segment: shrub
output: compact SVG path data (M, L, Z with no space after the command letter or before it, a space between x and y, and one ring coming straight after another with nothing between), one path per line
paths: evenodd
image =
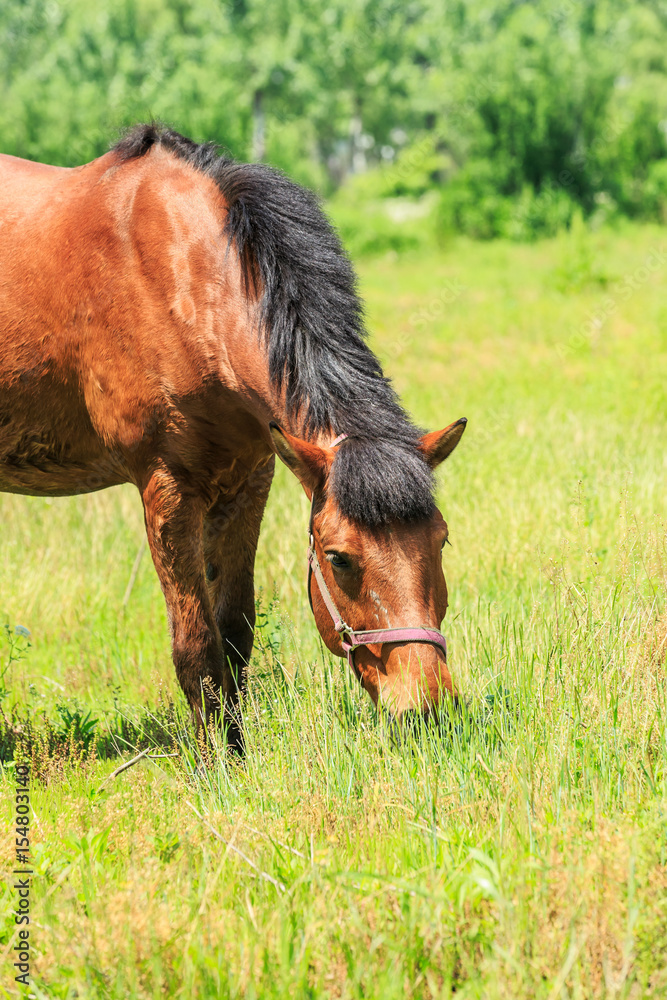
M647 179L644 186L642 202L642 215L667 225L667 159L663 159L652 164L649 170Z

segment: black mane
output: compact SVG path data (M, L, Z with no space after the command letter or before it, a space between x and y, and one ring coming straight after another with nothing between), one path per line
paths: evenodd
M134 126L113 148L122 160L143 156L157 143L215 180L228 206L225 232L234 243L241 262L246 290L261 289L261 332L267 344L270 376L279 391L283 390L289 416L306 434L320 431L345 432L349 439L336 452L329 484L341 511L348 517L372 527L394 520L410 521L430 516L434 510L432 473L417 447L420 432L409 420L374 354L365 343L366 333L353 268L337 236L312 193L290 181L280 172L263 164L243 164L219 155L214 143L198 144L171 130L150 124Z

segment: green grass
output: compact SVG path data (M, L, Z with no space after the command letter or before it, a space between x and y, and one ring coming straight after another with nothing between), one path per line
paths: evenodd
M257 566L262 615L247 702L248 763L195 771L196 756L170 659L162 598L149 558L144 556L129 603L121 605L143 533L139 500L130 487L71 501L1 497L0 620L32 630L30 649L19 639L0 686L6 715L16 701L33 725L34 961L35 997L86 998L342 997L633 998L667 996L666 615L667 377L667 236L662 229L623 227L526 246L457 240L436 254L367 260L359 268L375 347L417 421L433 429L465 414L470 428L441 475L440 497L454 546L445 555L451 606L445 623L452 673L468 704L447 730L393 747L373 709L340 663L323 656L308 609L305 587L306 501L283 468L279 470L264 524ZM180 756L141 763L98 788L117 763L95 751L128 742L145 745L158 733ZM3 954L12 941L14 895L8 888L4 898ZM12 766L0 778L7 829L12 816ZM20 996L3 969L2 996ZM9 868L14 858L8 835L2 857ZM10 642L0 640L1 663L7 664Z

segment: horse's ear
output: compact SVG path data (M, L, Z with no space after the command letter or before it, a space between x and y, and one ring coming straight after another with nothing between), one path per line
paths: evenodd
M427 433L421 438L419 446L430 466L434 469L449 456L458 444L467 424L467 418L461 418L443 430Z
M270 430L276 452L285 465L297 476L306 491L311 493L323 485L327 476L331 457L325 449L290 434L284 430L276 422L270 422Z

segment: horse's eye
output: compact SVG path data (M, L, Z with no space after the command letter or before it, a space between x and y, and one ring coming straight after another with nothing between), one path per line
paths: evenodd
M341 569L347 569L351 567L348 559L340 553L336 552L330 552L325 555L334 568Z
M451 543L449 540L449 536L447 535L443 540L441 546L441 550L444 550L445 545L447 544L451 545Z

